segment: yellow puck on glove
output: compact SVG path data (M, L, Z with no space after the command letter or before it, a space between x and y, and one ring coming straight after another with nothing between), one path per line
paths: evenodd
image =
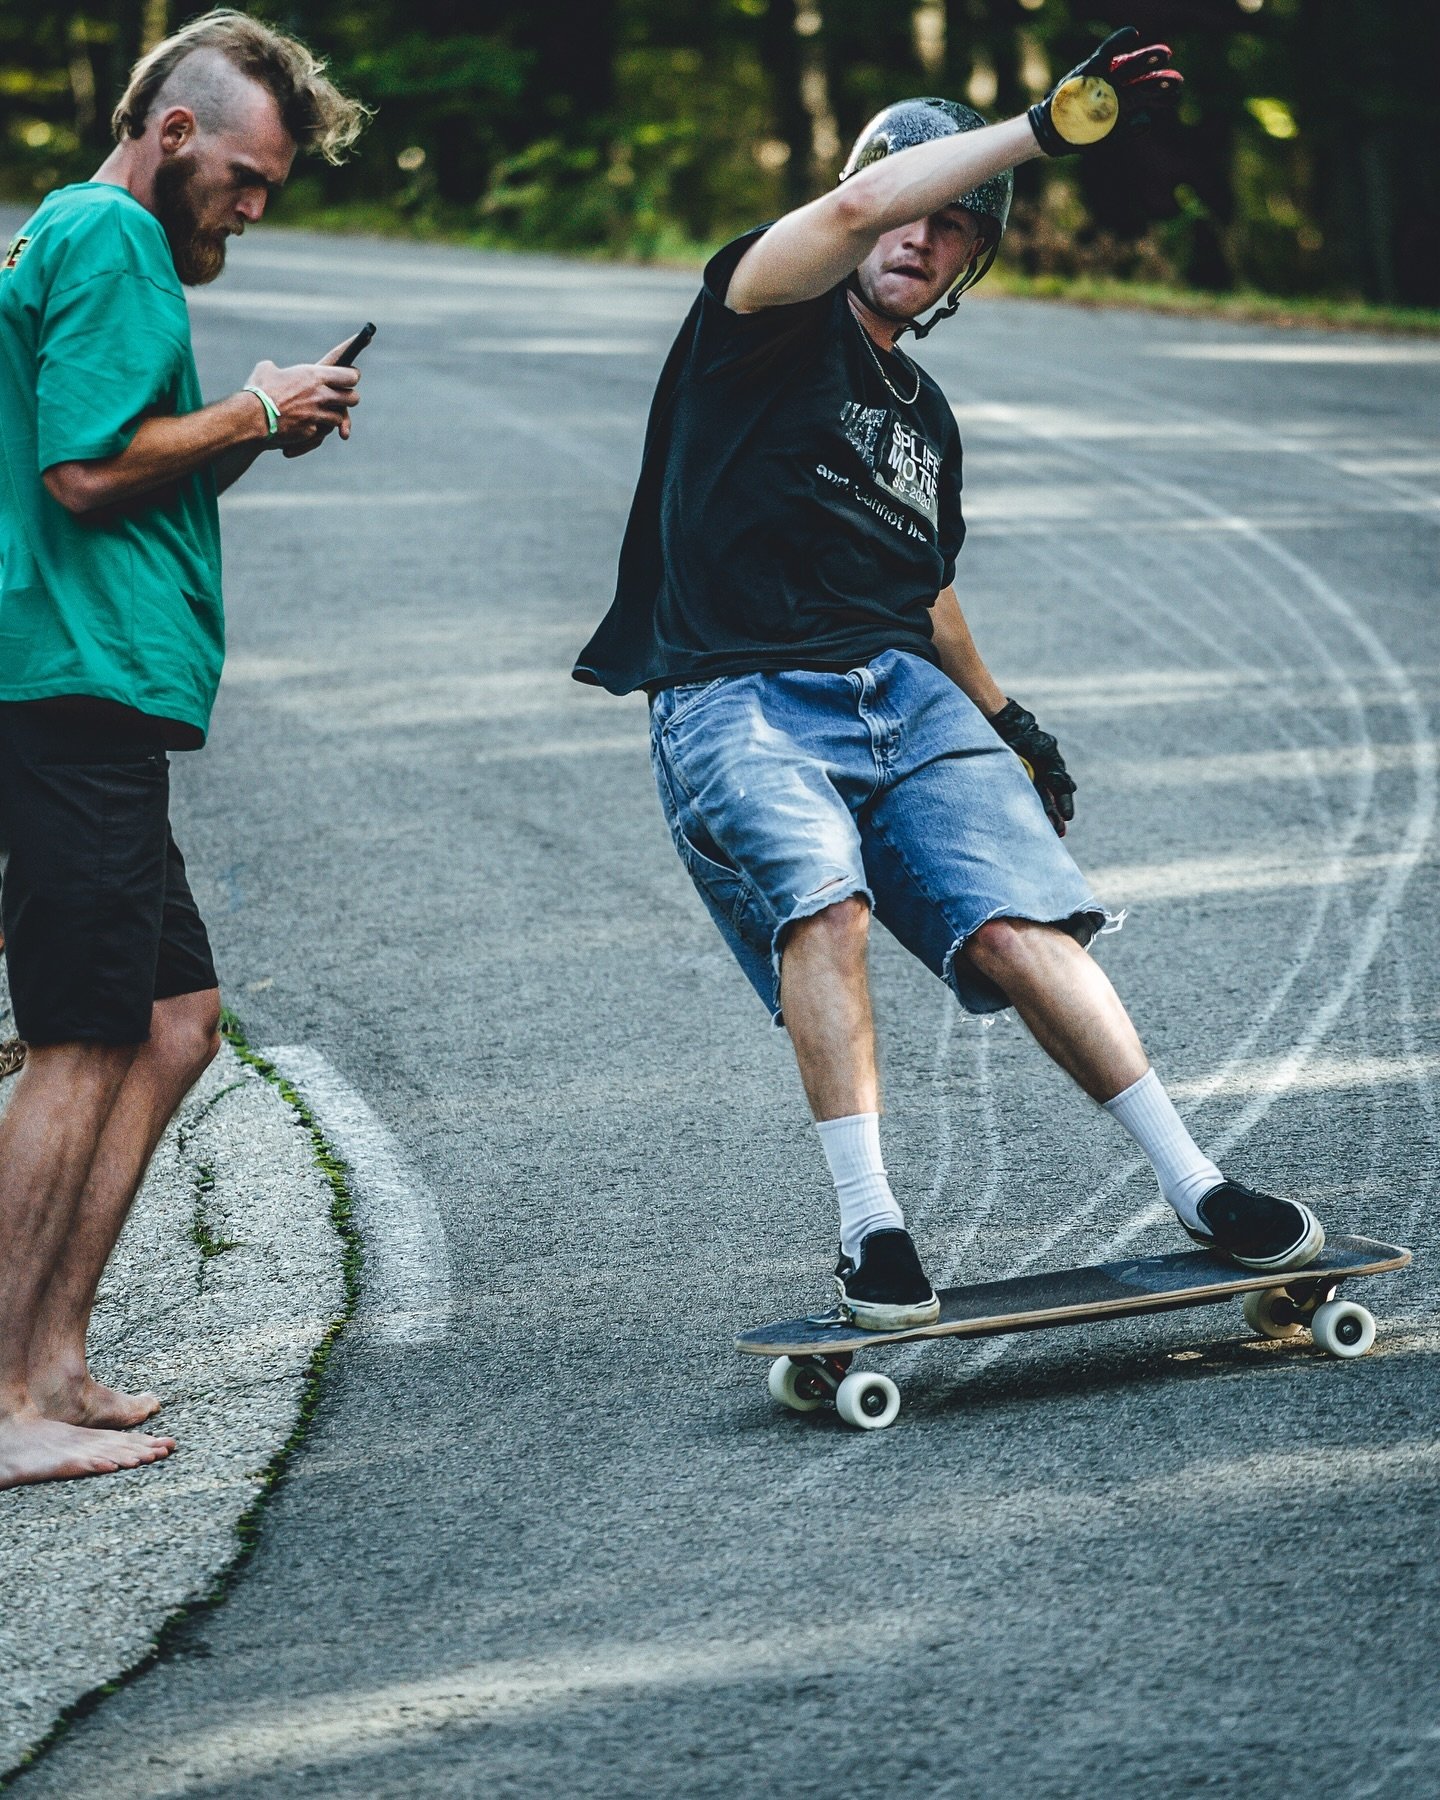
M1098 142L1111 132L1119 115L1119 104L1115 91L1108 82L1096 76L1072 76L1057 89L1050 103L1050 116L1056 130L1070 144L1087 145Z

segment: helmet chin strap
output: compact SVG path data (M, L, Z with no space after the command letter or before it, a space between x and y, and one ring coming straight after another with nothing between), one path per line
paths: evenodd
M964 290L958 283L951 291L944 304L940 307L925 321L911 319L904 324L896 335L896 342L907 330L918 340L923 339L943 320L953 316L958 307L959 301Z

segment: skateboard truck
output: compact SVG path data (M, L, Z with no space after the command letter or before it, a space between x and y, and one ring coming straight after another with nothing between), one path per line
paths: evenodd
M1333 1281L1306 1283L1297 1281L1286 1286L1250 1291L1243 1296L1242 1309L1246 1322L1258 1335L1277 1340L1295 1339L1308 1328L1317 1347L1336 1357L1346 1359L1364 1355L1374 1343L1377 1322L1368 1309L1356 1302L1333 1298L1338 1284Z
M781 1357L772 1362L767 1379L771 1397L794 1411L808 1412L830 1403L846 1422L862 1429L879 1429L892 1423L900 1409L900 1392L893 1379L873 1371L851 1371L853 1352L831 1355Z

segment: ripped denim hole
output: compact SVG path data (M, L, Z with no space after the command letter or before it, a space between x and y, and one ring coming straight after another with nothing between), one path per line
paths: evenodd
M830 878L805 895L798 897L801 903L815 898L831 889L841 885L849 879L848 875L841 874Z

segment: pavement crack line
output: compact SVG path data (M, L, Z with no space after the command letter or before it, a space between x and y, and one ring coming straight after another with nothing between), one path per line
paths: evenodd
M8 1607L0 1624L0 1791L23 1779L76 1721L174 1653L182 1628L224 1601L255 1550L267 1505L282 1483L317 1411L329 1356L360 1303L363 1253L351 1198L349 1172L296 1086L248 1043L236 1018L225 1014L223 1056L185 1105L162 1145L100 1296L96 1354L112 1360L126 1332L108 1328L110 1314L126 1312L126 1284L157 1250L146 1238L146 1218L159 1214L171 1278L192 1259L217 1275L200 1289L215 1316L231 1328L231 1359L243 1369L207 1379L195 1338L183 1335L200 1307L173 1309L183 1331L170 1355L185 1371L184 1398L162 1416L181 1436L182 1449L166 1463L124 1475L10 1490L3 1498L10 1515L0 1560ZM253 1199L256 1187L250 1153L262 1135L285 1156L276 1212L286 1225L254 1245L214 1235L231 1169L204 1137L218 1127L239 1134L244 1191ZM145 1525L175 1542L174 1505L154 1505L157 1481L174 1481L173 1500L203 1514L197 1543L165 1569L133 1533ZM93 1592L68 1596L79 1620L67 1620L62 1587L77 1565L114 1594L130 1629L116 1632L96 1611ZM219 1470L204 1462L204 1432L232 1419L248 1402L247 1431ZM149 1608L114 1575L116 1536L125 1537L127 1564L144 1567ZM255 1317L256 1273L282 1301L270 1318ZM146 1375L163 1391L176 1385L163 1369L136 1368L132 1347L124 1351L129 1375ZM278 1402L288 1402L288 1428L278 1446L265 1437ZM216 1516L217 1491L244 1500L237 1515ZM78 1522L83 1541L57 1551L53 1540ZM156 1320L142 1293L137 1311L146 1329ZM250 1251L249 1278L227 1277ZM168 1211L156 1200L168 1187L177 1191ZM37 1647L36 1623L52 1642ZM186 1455L186 1429L200 1446Z

